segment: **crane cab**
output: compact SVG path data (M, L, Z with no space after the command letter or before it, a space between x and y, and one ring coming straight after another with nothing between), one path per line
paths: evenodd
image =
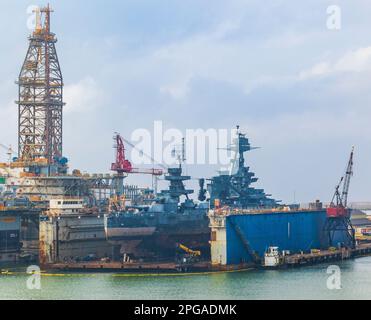
M350 216L350 212L349 209L342 207L330 207L326 209L327 215L327 217L330 218L341 218L348 217Z

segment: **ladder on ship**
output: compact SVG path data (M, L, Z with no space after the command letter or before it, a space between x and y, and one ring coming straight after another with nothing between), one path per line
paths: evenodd
M231 224L235 231L245 250L249 255L252 259L255 264L260 264L261 262L261 260L259 256L256 252L257 251L253 250L249 242L245 236L239 225L232 219L229 219L230 224Z

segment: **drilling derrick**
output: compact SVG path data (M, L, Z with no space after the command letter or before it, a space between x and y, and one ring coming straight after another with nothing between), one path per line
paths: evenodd
M63 80L55 45L57 41L56 36L50 31L51 15L52 11L48 4L48 7L36 10L36 25L35 29L29 38L29 48L18 79L17 83L19 87L19 99L17 102L19 111L18 138L18 146L19 160L26 163L45 162L48 166L59 165L62 161L62 116L64 103L63 102Z

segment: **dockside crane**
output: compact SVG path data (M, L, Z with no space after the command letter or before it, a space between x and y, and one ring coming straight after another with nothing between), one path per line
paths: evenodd
M161 169L151 168L153 169L134 168L131 163L127 158L126 160L124 141L129 144L134 148L136 148L135 146L123 138L120 134L116 133L114 137L116 153L116 160L111 166L111 170L117 172L116 183L116 190L118 195L121 196L123 193L123 180L126 174L145 174L152 175L155 181L158 177L163 175L164 171Z
M327 210L327 215L331 217L347 216L351 213L347 207L348 201L348 197L350 182L351 178L353 174L353 164L354 148L353 146L347 166L346 170L345 175L341 177L339 184L335 188L335 192L331 201L330 207ZM340 193L341 186L343 186L342 192Z
M331 201L330 206L326 209L327 215L327 219L325 225L325 230L328 236L330 246L334 245L335 236L337 232L345 232L348 241L347 241L346 245L355 246L355 232L351 222L351 211L348 207L348 198L350 182L351 178L353 174L353 167L354 147L353 147L349 158L346 170L345 175L341 177L339 184L335 188L335 192ZM340 194L341 187L342 190Z
M118 134L117 133L114 139L115 139L116 143L115 147L117 151L116 152L116 162L112 164L111 169L112 171L116 171L117 173L138 174L147 174L155 176L160 176L164 173L162 169L158 169L154 168L150 169L136 168L133 167L130 161L126 159L125 152L124 139Z

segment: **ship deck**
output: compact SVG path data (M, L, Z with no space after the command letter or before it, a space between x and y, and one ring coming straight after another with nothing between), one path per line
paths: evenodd
M282 208L262 209L241 209L235 208L237 209L227 208L220 208L222 209L217 209L211 210L209 214L216 216L224 217L233 216L253 215L276 214L294 214L320 212L325 212L326 208L315 210L304 208L295 209L291 210Z

